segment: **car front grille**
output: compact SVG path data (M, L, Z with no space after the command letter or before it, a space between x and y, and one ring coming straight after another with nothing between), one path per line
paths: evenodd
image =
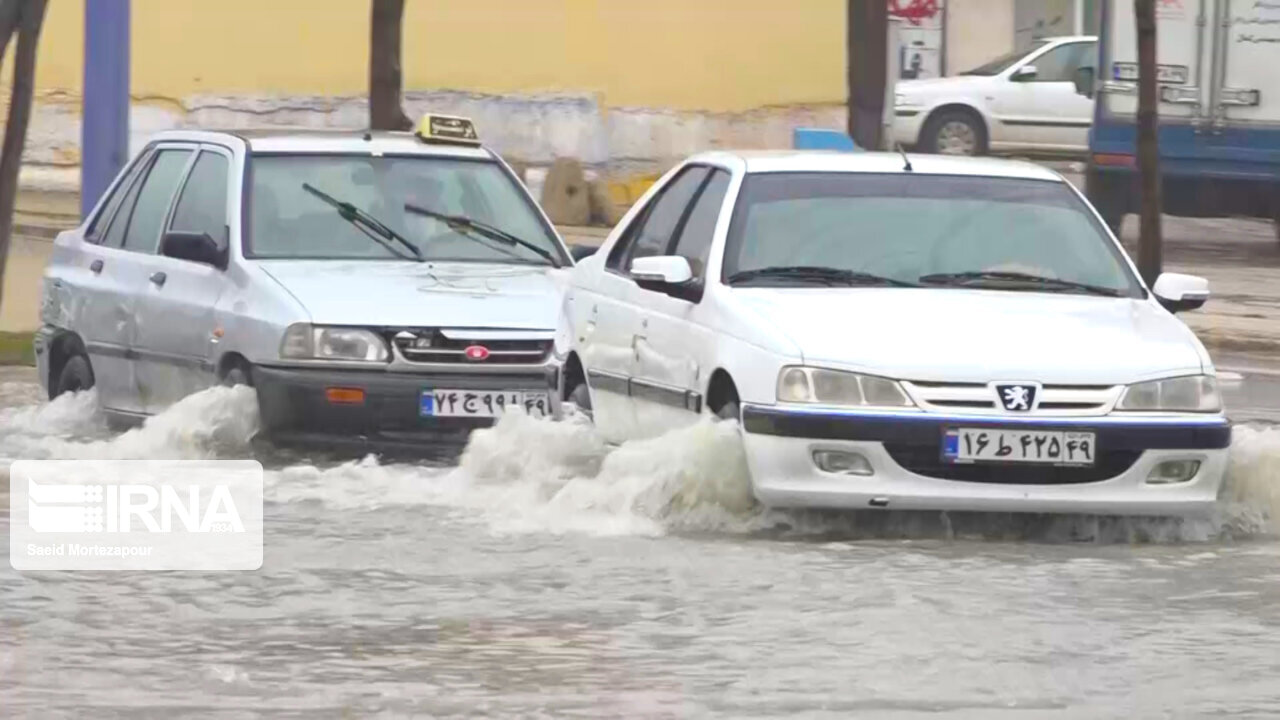
M983 414L1007 414L1000 405L994 390L986 383L955 383L924 381L909 381L904 384L910 394L924 410L947 411L965 410ZM1018 413L1022 415L1093 415L1105 413L1118 398L1122 390L1122 386L1046 384L1040 388L1038 408L1030 413Z
M525 337L520 337L518 331L492 331L487 338L485 333L470 333L433 328L389 329L386 337L406 361L419 364L492 365L537 365L545 362L551 351L553 342L548 333L531 333ZM483 348L483 352L468 353L468 348Z
M930 478L970 482L1023 485L1052 485L1100 482L1120 475L1129 470L1141 455L1141 450L1104 450L1098 453L1094 466L1058 466L1042 464L956 464L943 462L938 444L886 443L885 448L895 462L910 472Z

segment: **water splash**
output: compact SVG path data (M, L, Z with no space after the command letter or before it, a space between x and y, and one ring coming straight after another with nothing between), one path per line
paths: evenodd
M162 413L147 419L143 425L118 435L111 435L99 410L95 391L66 394L46 404L0 410L0 457L32 459L203 459L213 457L246 457L250 451L250 441L259 428L256 395L252 389L241 386L236 388L214 387L186 397Z

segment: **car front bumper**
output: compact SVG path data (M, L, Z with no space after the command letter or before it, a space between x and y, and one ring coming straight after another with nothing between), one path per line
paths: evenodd
M1015 418L914 413L868 413L797 410L765 406L745 406L743 413L744 445L757 499L769 506L827 508L1177 516L1200 515L1213 510L1225 472L1232 428L1223 417L1057 417ZM960 426L1002 429L1078 430L1097 433L1097 460L1093 469L1019 464L950 465L941 460L944 430ZM819 449L861 454L869 463L874 474L864 476L829 473L819 468L812 455ZM1202 464L1192 479L1176 484L1151 484L1146 481L1157 464L1175 460L1196 460Z
M264 434L274 442L379 449L462 446L473 429L493 426L496 418L420 416L419 412L421 391L432 389L507 391L539 391L548 393L553 417L560 415L559 367L551 364L500 372L392 372L377 370L271 366L255 366L252 373ZM326 391L331 388L358 389L365 393L362 403L334 403L329 400Z

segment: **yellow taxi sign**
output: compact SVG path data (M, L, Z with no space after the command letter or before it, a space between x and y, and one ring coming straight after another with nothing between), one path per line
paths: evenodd
M423 116L416 130L416 135L425 142L454 143L472 145L480 144L474 125L470 119L461 117L432 114L428 114Z

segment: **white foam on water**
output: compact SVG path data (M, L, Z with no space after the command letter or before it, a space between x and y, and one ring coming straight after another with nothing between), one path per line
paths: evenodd
M776 532L882 537L970 537L1044 541L1181 542L1280 534L1280 427L1244 426L1236 428L1227 485L1216 517L1200 520L1012 515L950 516L938 513L829 513L766 511L754 503L737 425L706 420L652 439L607 446L580 415L554 423L511 412L490 429L476 431L456 467L418 463L381 464L376 457L325 466L295 465L266 473L267 501L280 503L313 502L337 509L429 504L454 509L458 517L483 524L496 533L525 532L642 535L697 532L740 533ZM192 459L253 456L250 440L257 431L256 397L251 389L217 387L190 396L138 428L114 436L107 431L92 391L0 410L0 458L141 458Z
M95 391L62 395L49 403L3 409L0 413L0 456L9 458L42 459L199 459L222 456L246 457L258 425L256 396L252 389L242 386L234 388L214 387L186 397L162 413L147 419L143 425L120 434L110 434L99 410Z

